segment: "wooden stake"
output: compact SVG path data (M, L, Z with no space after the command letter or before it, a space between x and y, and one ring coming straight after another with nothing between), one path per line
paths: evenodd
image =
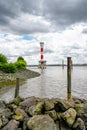
M16 83L15 94L15 98L19 96L19 78L16 78Z
M71 95L71 68L72 64L71 57L67 57L67 99L70 100L72 96Z

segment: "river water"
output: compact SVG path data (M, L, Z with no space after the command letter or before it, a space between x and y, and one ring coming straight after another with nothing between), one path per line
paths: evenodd
M43 98L45 97L50 98L54 97L55 98L66 98L67 96L67 68L62 69L62 67L46 67L48 68L42 71L36 67L30 67L29 69L36 71L42 74L40 76L35 78L29 79L21 86L20 87L19 95L22 97L34 96ZM87 99L87 67L86 67L80 66L82 67L73 67L72 72L72 95L77 97ZM2 99L8 102L10 100L14 98L15 88L11 86L7 87L4 87L4 88L0 90L0 99Z

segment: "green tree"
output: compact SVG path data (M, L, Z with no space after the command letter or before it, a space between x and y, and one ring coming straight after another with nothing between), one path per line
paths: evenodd
M19 56L17 60L18 61L23 60L21 61L25 61L23 57L21 56Z
M26 63L25 61L20 60L15 63L15 64L18 70L19 69L26 69L27 64Z
M7 57L5 55L1 54L0 54L0 63L7 63Z

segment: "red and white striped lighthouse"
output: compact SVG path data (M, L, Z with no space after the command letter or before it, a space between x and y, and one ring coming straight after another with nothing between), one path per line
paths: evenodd
M46 61L44 59L44 42L40 42L40 59L39 64L39 68L44 69L46 68Z

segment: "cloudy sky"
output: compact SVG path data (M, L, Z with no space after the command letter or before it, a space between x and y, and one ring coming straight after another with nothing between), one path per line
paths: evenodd
M63 59L66 63L66 57L71 56L73 60L74 63L87 63L87 0L0 0L0 53L2 53L8 57L8 61L11 62L15 62L18 56L23 56L29 64L38 64L38 62L40 58L40 47L39 42L44 42L45 47L44 45L45 50L44 54L48 64L55 64L60 63Z

